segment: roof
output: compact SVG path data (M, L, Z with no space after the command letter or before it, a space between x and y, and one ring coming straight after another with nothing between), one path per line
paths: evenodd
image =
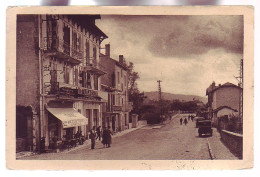
M97 19L101 19L101 16L99 15L68 15L67 14L68 18L70 18L76 22L78 22L82 27L87 29L93 33L104 38L104 39L109 37L95 25L95 20Z
M225 84L217 86L213 86L212 83L206 90L206 95L210 94L208 93L213 93L215 91L220 88L229 87L235 87L241 89L242 89L242 88L234 84L227 82Z
M232 108L228 106L222 106L220 107L216 108L218 109L213 110L213 112L217 112L221 110L222 109L226 108L234 111L235 112L237 112L237 110Z
M106 57L106 58L111 60L115 62L115 64L119 66L120 67L121 67L125 70L127 71L128 69L126 63L125 64L121 63L118 61L112 58L108 57L108 56L101 53L100 52L100 57Z

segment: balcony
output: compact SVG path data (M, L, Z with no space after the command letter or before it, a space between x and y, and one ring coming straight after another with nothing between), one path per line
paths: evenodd
M84 88L78 88L74 86L67 84L56 82L45 82L44 84L45 94L50 95L54 95L61 99L78 99L86 101L101 101L102 98L98 95L98 91L90 89Z
M46 54L50 56L56 56L56 57L61 59L66 60L66 61L76 65L81 63L84 57L82 51L77 50L70 46L71 45L62 40L58 38L51 38L45 37L43 40L43 47L45 51Z
M97 62L95 59L87 59L86 67L85 65L84 67L86 72L88 72L92 74L99 75L97 76L101 76L107 73L105 72L101 69L101 67Z

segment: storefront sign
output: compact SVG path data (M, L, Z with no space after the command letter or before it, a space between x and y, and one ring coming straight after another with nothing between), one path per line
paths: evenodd
M72 108L47 108L50 113L51 113L62 122L63 128L67 128L86 125L88 124L88 118L87 118L78 112L76 111Z

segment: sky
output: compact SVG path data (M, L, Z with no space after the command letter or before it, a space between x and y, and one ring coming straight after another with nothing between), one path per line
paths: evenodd
M227 82L238 84L234 76L239 76L239 65L240 61L243 57L243 16L229 16L225 15L209 16L183 16L185 15L153 16L103 15L100 20L96 20L96 25L109 37L102 42L102 48L109 43L111 48L111 57L118 60L118 55L123 55L127 62L134 62L134 70L138 72L140 77L137 83L140 91L156 91L158 88L157 80L162 80L161 86L163 92L178 94L187 94L192 95L205 96L207 87L214 81L218 84L223 84ZM101 50L102 54L106 51Z

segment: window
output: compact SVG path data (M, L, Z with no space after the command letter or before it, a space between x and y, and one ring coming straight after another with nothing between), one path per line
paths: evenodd
M127 120L127 114L125 114L125 126L127 126L128 125Z
M118 83L120 83L120 73L118 71Z
M72 39L72 46L75 51L77 48L77 44L78 40L77 42L77 36L76 32L73 32Z
M97 128L99 125L99 120L98 113L98 109L93 109L93 114L94 126Z
M63 70L64 74L64 83L70 84L69 83L70 79L69 74L70 76L70 70L69 65L68 67L65 63L64 66Z
M115 105L115 95L113 93L112 98L112 104Z
M64 42L63 44L64 52L65 53L69 55L70 55L70 28L64 25L63 32L64 34L63 38Z
M90 51L89 53L90 50L89 49L90 45L89 47L89 42L90 41L86 40L86 65L90 64L90 60L89 62L90 58Z
M93 48L93 64L95 67L96 63L96 61L97 57L96 59L97 55L97 51L95 45Z
M87 88L90 88L91 90L91 77L90 73L87 73Z
M98 90L98 76L96 75L94 75L94 90Z
M74 71L74 85L78 86L78 81L79 83L78 78L78 68L75 68Z

